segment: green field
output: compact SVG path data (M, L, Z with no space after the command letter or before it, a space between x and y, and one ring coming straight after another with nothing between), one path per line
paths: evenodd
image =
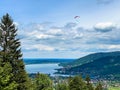
M109 90L120 90L120 87L110 87Z

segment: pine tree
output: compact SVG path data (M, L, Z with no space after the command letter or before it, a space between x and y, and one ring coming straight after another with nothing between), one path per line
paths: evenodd
M3 63L1 63L2 62L2 59L0 59L0 90L17 90L17 86L19 85L15 81L12 81L12 82L10 80L12 78L13 74L11 73L12 68L9 62L4 64L4 66ZM2 64L2 65L1 65Z
M85 79L88 90L94 90L94 87L92 86L90 77L87 75Z
M35 78L36 89L34 90L53 90L53 87L51 79L46 75L44 74L40 74L38 73Z
M13 79L12 77L11 81L15 81L18 85L17 90L27 90L27 81L28 77L24 68L24 63L23 63L21 51L20 46L21 46L19 40L18 38L17 40L17 28L16 28L14 23L13 22L13 21L9 15L10 14L7 14L3 16L1 20L0 27L0 45L1 53L2 53L1 57L4 63L5 62L9 62L11 64L12 68L11 74L12 72L13 76Z
M76 76L70 79L72 80L69 80L69 89L72 90L87 90L86 84L83 80L81 76Z
M59 83L55 86L55 90L69 90L69 88L67 84L68 83L62 82L60 83Z
M96 90L103 90L102 84L99 82L95 89Z

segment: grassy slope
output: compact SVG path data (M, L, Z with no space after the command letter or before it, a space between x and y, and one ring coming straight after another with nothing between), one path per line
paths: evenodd
M110 87L109 90L120 90L120 87Z

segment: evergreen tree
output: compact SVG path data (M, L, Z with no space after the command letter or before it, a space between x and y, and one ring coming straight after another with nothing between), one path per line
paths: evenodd
M15 81L18 85L17 89L20 90L27 90L27 88L28 88L26 84L27 84L27 81L28 77L26 73L24 68L24 64L22 60L22 56L21 52L19 39L17 39L17 28L16 28L14 23L13 22L13 21L9 15L10 14L7 14L3 16L1 20L0 27L0 45L1 53L2 53L1 57L4 63L5 62L9 62L11 64L12 68L11 74L12 72L13 76L13 79L12 77L11 81Z
M12 78L13 74L11 72L12 68L9 62L4 64L5 65L1 65L2 64L1 61L3 60L0 59L0 90L17 90L17 88L18 84L14 81L11 82L10 79Z
M99 82L95 89L96 90L103 90L102 84Z
M68 83L62 82L60 83L59 83L55 86L55 90L69 90L69 88L67 84Z
M36 89L34 90L53 90L53 87L51 79L46 75L44 74L40 74L38 73L35 78Z
M94 87L92 86L90 77L87 75L85 79L87 87L88 90L94 90Z
M73 78L69 80L69 89L72 90L87 90L86 84L83 80L82 77L78 76L77 76L73 77Z

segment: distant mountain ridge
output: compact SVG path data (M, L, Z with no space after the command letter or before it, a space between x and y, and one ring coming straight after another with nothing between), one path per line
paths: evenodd
M80 58L76 60L71 63L71 62L66 64L64 68L58 70L58 73L64 74L68 74L72 75L81 74L84 76L86 75L90 75L92 77L96 78L100 78L115 79L120 80L120 51L115 51L117 52L113 52L97 53L91 54L84 57Z
M23 60L25 64L25 65L30 64L37 64L50 63L65 63L74 61L74 59L66 59L62 58L64 59L60 58L62 59L58 58L24 58Z

